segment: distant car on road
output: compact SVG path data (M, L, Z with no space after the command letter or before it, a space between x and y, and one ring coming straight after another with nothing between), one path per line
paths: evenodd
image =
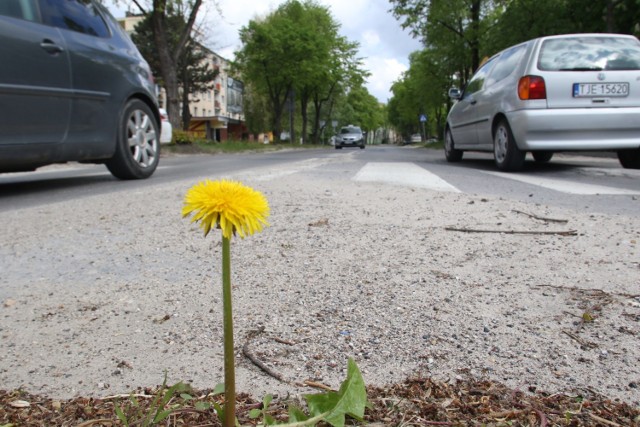
M159 109L161 121L161 133L160 142L163 144L167 144L171 143L172 139L172 126L169 120L168 115L165 109L161 108Z
M517 171L523 167L526 153L531 152L536 162L547 162L557 151L616 151L621 165L626 168L640 169L640 41L633 36L610 34L571 34L538 38L509 48L495 55L478 69L461 93L456 87L449 91L449 96L457 101L450 111L447 119L444 148L446 159L450 162L461 161L464 151L493 151L496 166L503 171Z
M104 163L113 175L122 179L146 178L152 175L158 164L160 151L160 118L155 93L155 87L149 67L128 36L106 9L93 0L0 0L0 53L3 63L0 69L0 172L27 171L49 164L70 161Z
M412 143L420 143L422 142L422 138L421 134L413 134L412 136L411 134L410 141Z
M335 138L335 148L340 149L344 147L358 147L364 150L365 146L365 142L364 135L360 127L350 125L341 128L340 132Z

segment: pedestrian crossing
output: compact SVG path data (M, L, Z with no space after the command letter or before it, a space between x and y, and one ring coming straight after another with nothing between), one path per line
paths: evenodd
M460 189L433 173L414 163L406 162L387 163L377 162L371 162L364 166L353 176L352 180L358 182L372 182L421 188L442 192L461 193ZM541 187L562 193L576 195L640 195L640 190L632 190L601 185L589 184L575 179L562 179L542 177L535 174L493 172L480 170L476 172L504 179L512 180L535 186ZM640 183L640 174L637 175Z
M533 175L513 174L496 172L482 171L484 173L506 179L514 180L528 184L534 185L560 192L577 195L640 195L640 191L636 191L611 187L607 186L589 184L570 180L562 180L546 178Z
M368 182L375 182L430 189L436 191L460 193L458 189L436 175L413 163L405 163L401 162L395 163L372 163L367 164L359 170L357 174L353 177L353 181Z

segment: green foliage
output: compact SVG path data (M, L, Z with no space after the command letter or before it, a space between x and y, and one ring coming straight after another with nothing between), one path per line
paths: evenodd
M243 81L251 87L251 95L257 100L248 102L251 107L252 123L258 124L260 114L269 116L269 127L277 139L281 133L283 120L291 105L290 94L295 93L295 103L300 105L303 138L307 138L307 106L313 102L312 118L313 138L317 143L320 117L327 118L336 97L347 93L349 89L362 83L368 74L362 68L362 61L356 57L358 45L339 35L339 26L327 7L310 0L302 1L290 0L280 5L274 12L263 18L251 20L240 32L242 47L236 54L235 68L242 74ZM261 107L261 111L254 110Z
M322 414L322 419L335 427L340 427L344 426L345 420L345 416L348 415L358 420L362 420L367 401L365 385L359 369L354 361L351 358L348 363L348 371L346 380L343 382L338 392L330 392L305 396L312 417L316 417Z
M187 384L180 382L168 388L166 387L167 375L165 371L165 377L162 385L156 393L147 411L142 410L139 402L137 398L134 394L130 395L126 405L122 407L118 405L115 406L115 412L118 419L122 422L125 427L134 426L140 426L144 427L155 426L170 416L176 410L186 405L186 404L194 398L189 394L191 387ZM176 402L170 405L172 401Z
M288 411L289 419L284 423L277 423L268 413L268 408L272 398L269 394L263 400L262 409L251 410L250 416L253 420L262 417L263 426L276 425L286 427L292 427L313 426L322 421L336 427L344 427L347 415L359 421L363 420L367 399L365 384L357 365L353 360L349 358L347 373L347 377L343 382L338 392L332 391L304 396L309 410L309 415L305 414L303 410L295 406L290 406Z

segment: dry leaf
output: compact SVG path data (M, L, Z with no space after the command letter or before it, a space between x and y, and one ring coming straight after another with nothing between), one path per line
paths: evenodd
M16 301L10 298L6 300L5 299L4 306L7 307L11 307L16 304Z
M30 403L26 401L20 400L16 400L11 402L10 401L9 405L16 408L25 408L30 407Z

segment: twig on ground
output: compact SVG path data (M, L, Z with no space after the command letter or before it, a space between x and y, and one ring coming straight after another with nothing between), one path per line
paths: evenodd
M524 230L504 230L482 229L459 228L453 227L445 227L445 230L449 231L453 231L471 233L487 233L510 234L520 234L543 235L549 235L572 236L577 236L577 230L546 231Z
M247 342L243 345L243 352L244 356L248 358L253 364L272 377L280 381L285 383L290 384L290 381L286 379L279 373L275 371L265 364L254 355L251 351L249 346L253 338L262 333L266 328L262 327L255 331L251 331L248 338Z
M589 416L595 420L595 421L606 424L607 425L617 427L621 427L621 425L617 423L610 421L600 417L593 414L589 413Z
M565 330L561 331L579 343L582 347L587 348L597 348L598 346L597 344L584 341L583 339Z
M569 220L561 219L550 218L544 217L540 217L523 211L517 210L514 209L513 212L522 214L541 221L559 223L563 223L565 224L569 222Z
M304 385L306 385L310 387L317 388L328 391L335 391L335 390L328 386L324 384L309 380L305 380L304 383Z

